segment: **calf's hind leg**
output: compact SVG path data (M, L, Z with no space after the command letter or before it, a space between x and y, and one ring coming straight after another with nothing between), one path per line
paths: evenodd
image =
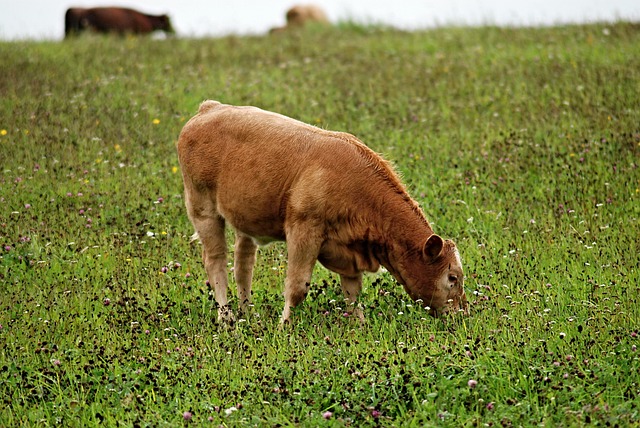
M227 293L228 287L227 258L227 247L224 230L225 222L223 218L219 216L209 220L204 227L200 228L196 227L203 246L203 260L210 284L214 290L215 298L218 305L218 320L230 323L234 322L234 315L228 303Z
M245 312L251 301L251 286L253 270L255 264L256 258L257 245L252 238L236 230L236 235L234 259L234 273L237 289L239 301L239 307L241 311Z
M218 321L234 322L234 318L227 299L228 277L226 265L227 261L227 247L225 235L225 220L216 212L214 203L207 196L189 192L187 187L185 194L187 212L202 244L202 253L203 261L210 285L214 289L215 299L218 305Z

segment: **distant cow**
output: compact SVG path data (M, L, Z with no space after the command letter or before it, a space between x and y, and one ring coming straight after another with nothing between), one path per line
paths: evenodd
M163 31L167 33L174 33L169 17L166 15L153 15L145 14L129 8L109 7L99 7L95 8L70 8L66 11L65 18L65 38L84 31L91 31L101 33L112 33L123 34L127 33L142 34L150 33L154 31Z
M287 26L300 26L305 24L308 22L329 23L327 16L323 10L319 7L314 5L296 5L289 9L286 14Z
M299 28L308 23L314 23L328 24L329 22L327 15L321 8L315 5L295 5L286 12L286 26L282 27L277 27L270 30L270 33L276 33L284 31L291 28Z
M258 244L285 239L288 253L288 265L284 288L285 305L280 322L289 322L291 308L302 302L308 292L316 260L339 275L342 289L348 303L354 303L361 289L363 271L377 271L382 265L402 284L408 294L435 315L452 310L467 311L468 306L463 286L463 269L455 243L435 234L417 203L410 197L390 165L351 134L324 130L278 114L251 107L236 107L209 100L202 103L197 114L185 125L179 137L177 148L183 176L187 213L203 245L203 261L218 304L218 319L233 320L227 297L227 245L225 237L225 224L232 226L236 234L234 272L240 308L244 310L250 301L252 274ZM356 308L356 314L363 320L362 313Z

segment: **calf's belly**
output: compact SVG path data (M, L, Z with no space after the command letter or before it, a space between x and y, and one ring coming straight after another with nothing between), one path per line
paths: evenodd
M266 198L262 195L244 195L230 192L226 197L218 197L217 208L220 214L230 226L246 235L251 236L258 244L263 245L275 241L285 241L284 222L280 215L278 202L276 198L271 199Z

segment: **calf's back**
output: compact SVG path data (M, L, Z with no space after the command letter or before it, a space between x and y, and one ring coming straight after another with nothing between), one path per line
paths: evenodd
M207 100L200 108L199 113L184 128L179 140L178 149L184 177L188 184L201 191L207 189L215 199L216 210L237 229L261 241L284 240L284 223L288 214L299 213L317 217L318 221L330 222L335 218L357 209L358 200L363 197L383 197L375 188L381 179L400 186L389 165L350 134L326 131L284 116L252 107L238 107L225 105Z

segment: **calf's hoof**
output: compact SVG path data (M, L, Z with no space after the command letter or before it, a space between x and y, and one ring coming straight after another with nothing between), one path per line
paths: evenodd
M218 309L218 322L227 326L232 326L235 324L236 320L234 315L233 312L229 306L224 306Z

